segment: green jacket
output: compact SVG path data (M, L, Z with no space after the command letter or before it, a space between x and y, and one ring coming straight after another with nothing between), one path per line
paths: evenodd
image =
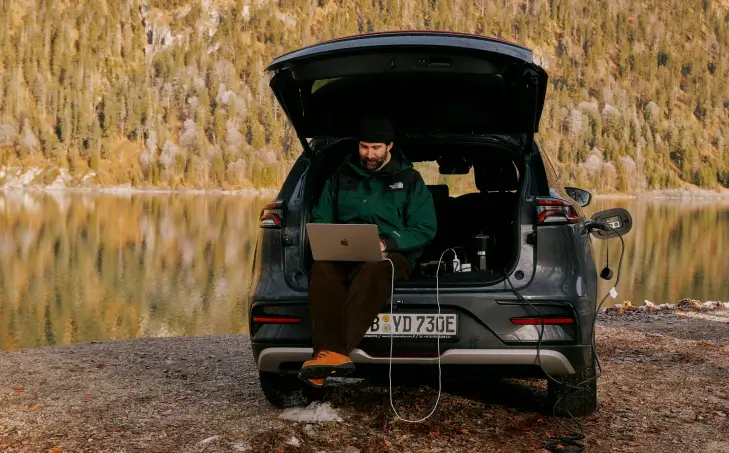
M386 251L390 253L396 252L407 256L412 268L424 249L435 237L437 224L434 206L431 194L419 173L399 151L393 149L390 162L379 171L370 173L363 169L356 158L350 157L325 184L320 198L313 208L311 222L316 223L353 223L376 224L379 230L380 238L386 243Z

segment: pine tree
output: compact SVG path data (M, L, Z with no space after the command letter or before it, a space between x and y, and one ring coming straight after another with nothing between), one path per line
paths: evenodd
M721 139L729 134L729 81L729 63L721 51L728 44L726 12L711 2L702 2L698 8L678 0L638 2L530 1L523 2L460 0L453 2L381 0L318 2L310 6L295 1L250 3L250 17L243 17L243 0L214 3L221 20L217 29L206 29L211 23L200 3L184 0L148 2L148 6L170 13L173 6L191 6L190 11L163 24L150 17L140 20L141 3L103 0L89 5L59 8L56 0L41 0L35 9L19 7L25 16L21 22L12 22L8 13L0 16L0 123L18 123L27 116L47 160L62 162L68 156L89 156L101 135L101 159L112 159L107 145L124 135L142 149L150 135L179 144L182 124L191 114L200 131L198 154L212 145L225 150L224 163L241 152L219 144L228 119L238 122L254 150L274 150L280 163L271 169L273 181L280 179L289 155L300 153L300 145L268 88L264 66L279 54L326 39L358 32L406 28L459 30L503 37L538 47L540 54L550 58L548 99L555 105L545 109L540 130L543 144L561 161L560 170L574 180L587 178L580 168L592 147L605 151L607 170L593 183L600 185L614 177L632 187L631 170L619 161L641 149L646 163L641 169L652 188L684 181L711 187L726 180L723 170L729 167ZM617 115L603 121L602 115L585 114L582 135L574 136L562 123L561 108L572 111L584 102L596 102L600 113L607 102L618 109ZM154 27L155 45L147 48L147 28ZM196 95L199 104L193 112L187 110L187 99ZM658 116L646 115L646 106L653 102L658 108ZM218 95L223 82L228 101L220 106ZM682 162L679 167L663 165L672 159ZM671 135L678 124L687 130ZM221 69L228 60L232 69ZM148 176L155 179L152 164Z

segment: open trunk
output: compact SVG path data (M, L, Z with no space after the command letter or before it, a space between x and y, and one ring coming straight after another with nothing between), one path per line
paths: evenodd
M273 74L270 86L296 132L306 153L310 152L308 139L326 137L351 137L362 115L385 112L401 137L444 135L525 134L530 141L539 125L547 87L547 73L533 62L532 52L522 46L480 36L441 32L394 32L363 35L330 41L305 48L279 57L266 68Z
M292 256L293 246L284 251L287 270L300 288L302 279L296 277L299 272L307 273L312 262L304 227L309 218L309 202L317 197L326 179L337 167L347 149L347 137L351 137L362 117L373 113L385 116L392 122L397 133L396 144L411 162L437 161L446 173L459 173L458 159L464 158L492 171L482 181L482 190L461 196L448 193L448 186L432 185L438 219L438 236L422 257L422 261L437 261L444 249L458 246L459 258L474 265L474 236L482 233L488 236L486 271L442 275L442 286L465 285L481 286L501 280L518 263L521 247L520 204L525 162L532 150L534 134L538 129L545 98L548 76L533 60L533 53L525 47L491 38L448 32L401 31L367 34L333 40L304 48L276 58L266 69L272 73L270 86L301 142L305 157L311 159L303 203L291 208L289 219L296 222L297 233L291 233L302 239L299 257ZM411 280L402 285L422 286L435 285L435 279L427 276L438 269L421 269L418 265ZM292 235L285 233L284 243L292 245L298 243ZM343 140L332 146L321 146L321 142ZM356 145L350 142L350 150L356 153Z
M523 141L507 136L494 136L460 141L439 139L401 141L398 147L411 162L433 162L438 167L438 176L422 174L433 197L439 229L434 240L423 252L409 280L398 283L400 288L435 288L436 282L435 275L439 268L438 262L442 256L439 275L440 287L487 286L502 281L505 275L511 272L520 258L520 203L524 178ZM313 203L319 196L326 180L343 160L347 153L356 152L356 141L342 140L315 153L318 164L313 166L307 176L307 193L303 210L306 214L301 218L303 271L307 274L313 261L304 227L308 219ZM473 190L466 193L453 193L447 184L437 184L440 175L451 175L450 178L463 178L472 183ZM452 268L454 251L460 262L471 264L471 271ZM485 244L485 258L479 259L477 244ZM443 254L449 248L455 249Z

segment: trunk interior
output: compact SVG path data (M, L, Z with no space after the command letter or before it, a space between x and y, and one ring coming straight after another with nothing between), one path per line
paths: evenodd
M398 288L424 288L435 287L439 259L445 250L454 248L460 261L471 264L471 271L455 271L450 267L441 266L439 274L439 287L482 286L497 283L517 264L521 245L519 239L519 209L524 176L524 159L520 151L512 143L494 139L463 143L454 140L398 141L399 148L421 174L433 197L438 225L436 237L420 257L410 279L396 283ZM357 152L356 141L342 140L318 153L307 176L308 206L304 207L306 214L302 220L302 231L313 203L318 198L326 180L338 167L347 154ZM303 267L307 275L313 261L308 241L305 237L302 249ZM478 244L486 245L485 267L477 253ZM453 262L453 251L443 254L443 262ZM475 236L488 236L488 239L476 239Z

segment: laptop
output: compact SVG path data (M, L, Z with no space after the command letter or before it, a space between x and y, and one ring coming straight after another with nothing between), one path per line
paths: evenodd
M306 227L313 258L318 261L345 261L368 262L382 262L382 257L378 227L373 224L339 224L307 223Z

